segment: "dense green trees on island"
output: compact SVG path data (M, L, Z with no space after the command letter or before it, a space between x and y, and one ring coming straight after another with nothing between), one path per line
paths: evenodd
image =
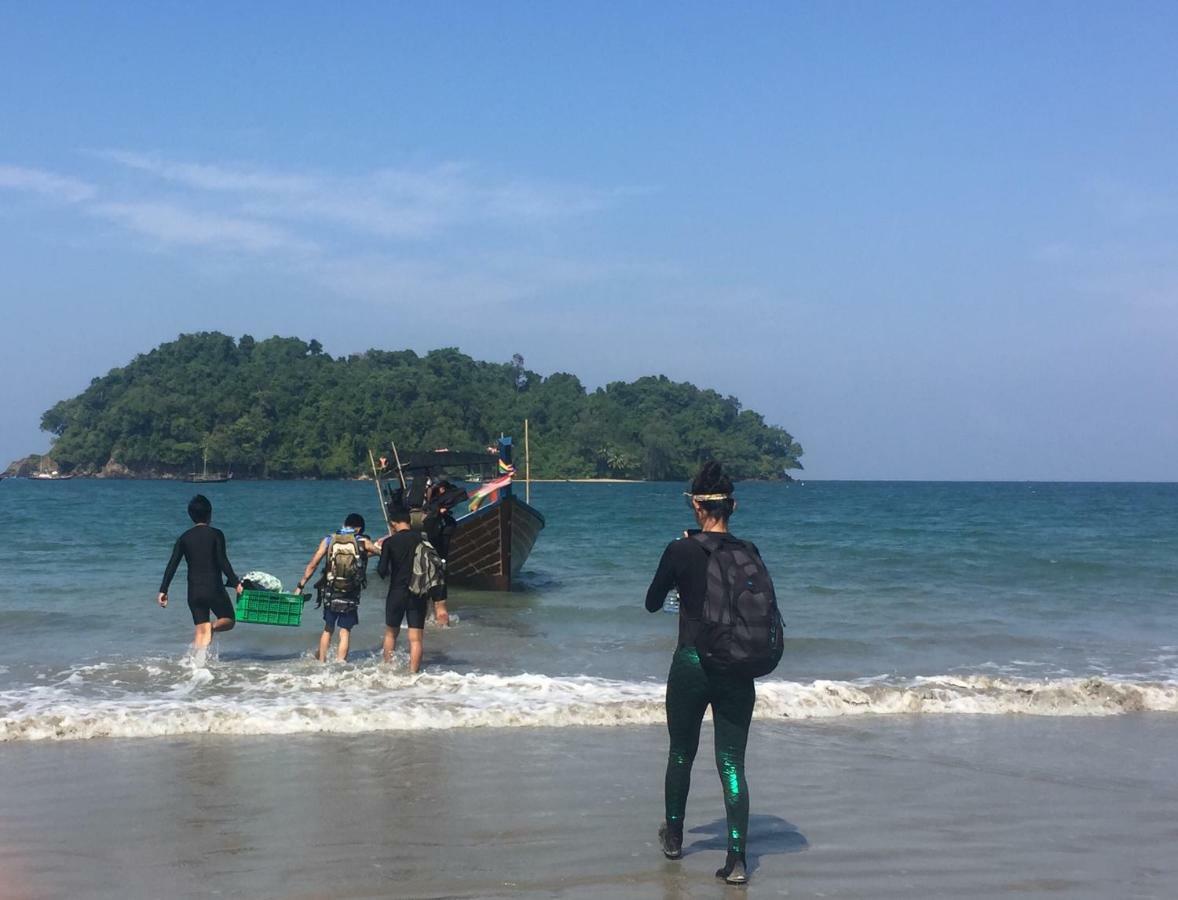
M244 476L279 478L356 476L368 470L368 448L387 448L391 438L404 450L482 448L501 433L520 435L525 417L530 423L533 478L599 477L686 479L704 458L720 458L738 478L779 478L800 467L801 448L784 429L772 426L733 398L663 377L648 377L587 392L576 376L560 372L545 378L525 368L521 356L502 364L476 361L454 349L440 349L421 356L412 351L373 351L332 359L316 341L274 337L263 341L211 332L183 335L94 380L80 395L57 404L43 415L42 428L56 435L50 454L64 472L175 475L191 471L207 452L210 466Z

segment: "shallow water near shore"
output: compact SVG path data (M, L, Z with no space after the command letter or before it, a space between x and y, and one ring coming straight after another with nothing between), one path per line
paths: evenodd
M664 544L690 522L676 484L536 484L531 499L549 520L516 590L509 594L455 591L453 628L427 630L426 669L419 677L379 663L383 587L375 577L364 598L350 662L320 666L308 657L321 623L310 606L299 629L243 625L218 640L208 661L186 652L191 630L180 572L167 611L154 606L154 596L172 541L187 525L184 506L194 487L179 482L0 482L0 605L6 620L0 639L0 740L170 736L193 733L276 734L457 728L649 724L661 721L661 686L675 634L675 616L643 610L644 591ZM755 483L741 485L733 531L758 543L776 581L788 627L785 659L776 674L759 682L759 718L857 717L893 713L1087 715L1178 709L1178 485L1090 484ZM319 539L353 509L380 522L372 484L351 482L241 482L206 486L238 573L258 568L293 583Z

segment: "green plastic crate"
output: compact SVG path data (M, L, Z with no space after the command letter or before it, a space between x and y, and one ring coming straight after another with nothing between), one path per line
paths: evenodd
M304 600L301 595L258 590L245 590L238 599L236 610L236 617L238 622L287 626L300 626Z

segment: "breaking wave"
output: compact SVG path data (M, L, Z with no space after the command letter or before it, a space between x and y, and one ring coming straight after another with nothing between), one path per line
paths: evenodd
M505 675L437 671L415 675L368 660L355 665L322 665L306 660L282 663L159 661L83 666L32 686L0 692L0 741L136 738L201 734L271 735L378 732L434 729L643 725L664 722L664 684L654 681L624 681L585 676ZM769 679L758 681L757 719L811 719L882 715L975 715L1104 716L1143 711L1178 712L1178 683L1121 681L1103 678L1026 679L981 675L847 681L793 682Z

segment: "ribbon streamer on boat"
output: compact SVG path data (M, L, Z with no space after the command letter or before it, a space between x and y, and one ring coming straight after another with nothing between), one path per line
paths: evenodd
M510 473L485 484L481 487L472 495L469 507L472 512L476 510L480 507L487 496L509 485L512 481L513 473Z

